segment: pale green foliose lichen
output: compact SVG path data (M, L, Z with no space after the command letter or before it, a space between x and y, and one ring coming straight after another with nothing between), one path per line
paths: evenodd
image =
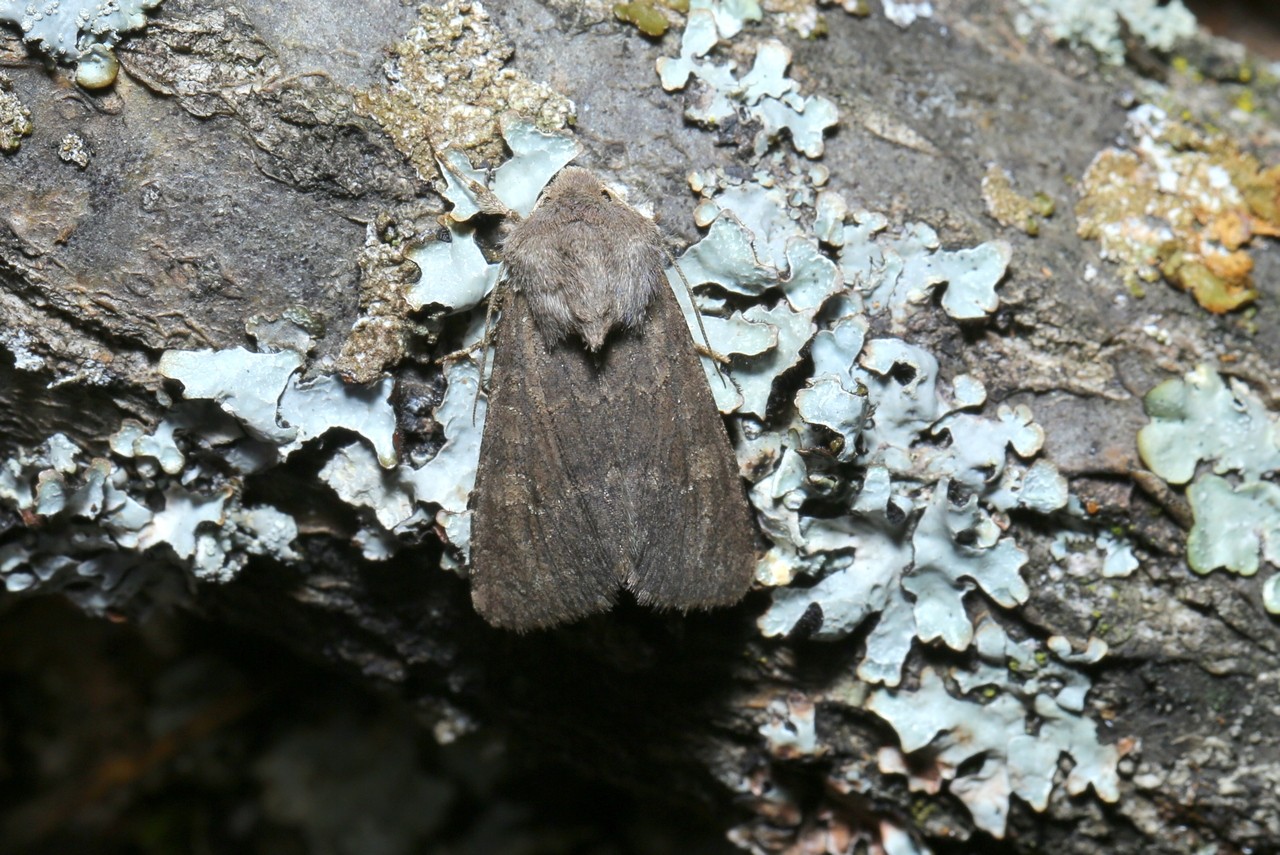
M710 13L722 37L728 39L737 35L748 22L761 22L763 14L759 0L689 0L689 11L704 10Z
M742 78L735 77L735 63L718 64L706 58L720 40L731 38L741 30L737 18L718 15L712 10L694 5L688 16L678 57L661 57L656 64L662 87L669 91L685 89L692 78L700 83L691 93L685 115L693 121L711 128L723 124L741 108L764 125L755 142L756 154L763 154L784 129L788 131L795 149L810 158L822 156L824 132L838 122L838 112L833 101L823 96L801 96L795 91L797 82L784 76L792 57L790 49L776 40L765 42L757 52L754 65Z
M1207 474L1195 480L1188 491L1188 500L1195 517L1195 523L1187 536L1187 560L1192 569L1204 574L1220 567L1244 575L1253 575L1260 567L1260 556L1273 566L1280 567L1280 487L1268 481L1254 481L1235 486L1224 478Z
M406 303L416 311L432 304L446 307L453 311L464 311L475 307L491 292L497 282L500 266L488 263L469 229L462 225L449 226L449 237L426 242L407 252L406 257L420 268L420 276L406 294Z
M1205 574L1220 568L1245 575L1257 573L1262 561L1280 568L1280 489L1268 479L1280 470L1280 421L1244 383L1232 377L1228 385L1210 366L1200 365L1182 377L1165 381L1150 391L1143 402L1150 421L1138 434L1139 453L1151 471L1175 485L1191 483L1186 494L1195 519L1187 540L1187 562L1194 571ZM1269 611L1280 613L1274 574L1263 586L1264 600ZM1214 474L1196 471L1200 463L1209 464Z
M811 699L800 693L794 693L788 696L776 698L770 702L767 708L769 720L758 729L766 741L772 754L782 759L819 755L820 746L816 731L815 705Z
M949 791L967 806L977 826L1000 839L1005 833L1010 796L1016 795L1039 812L1046 809L1063 754L1071 758L1073 764L1064 781L1067 791L1076 796L1092 786L1099 797L1108 802L1118 801L1117 748L1098 742L1095 724L1041 690L1041 682L1056 683L1055 677L1072 674L1087 687L1087 679L1062 662L1039 669L1026 646L1013 643L998 625L985 621L979 650L984 666L961 680L962 670L955 674L962 692L986 685L1000 690L986 705L952 696L944 680L932 667L922 672L919 688L913 691L880 689L872 694L867 707L890 723L898 733L901 749L882 748L878 757L882 771L905 774L912 789L935 794L945 781ZM1008 662L1042 673L1024 682L1010 678ZM977 759L978 769L965 775L958 774L963 763ZM1040 719L1034 732L1028 724L1029 711ZM909 762L907 756L917 752L921 762Z
M1145 463L1155 473L1173 484L1184 484L1191 480L1200 461L1212 462L1214 473L1237 472L1246 479L1255 480L1280 468L1280 423L1242 382L1231 377L1229 388L1218 373L1206 365L1200 365L1180 379L1167 380L1150 391L1144 399L1144 406L1151 421L1138 432L1138 449Z
M980 251L939 252L937 237L926 227L911 227L894 237L884 217L850 213L834 193L820 196L812 234L792 215L782 188L753 183L719 185L712 173L698 173L691 180L704 198L698 213L708 236L681 256L681 265L696 288L715 288L748 300L780 294L789 313L801 308L810 324L824 306L839 305L834 322L810 336L795 335L797 345L809 344L814 373L797 396L797 420L780 432L762 432L755 421L744 420L744 458L769 469L750 492L765 534L773 542L757 573L764 584L784 585L800 574L818 578L810 588L779 588L760 626L769 635L787 634L802 625L816 639L842 638L876 616L857 675L865 681L897 685L912 645L937 639L959 651L973 645L975 632L963 601L978 589L999 606L1014 608L1030 595L1020 570L1026 555L989 515L1016 507L1050 515L1068 506L1067 482L1048 462L1009 463L1009 452L1028 459L1038 453L1045 436L1025 408L998 407L993 417L964 412L984 405L986 390L965 374L943 382L934 356L899 339L867 339L867 313L887 311L901 320L944 279L968 296L951 315L984 317L998 306L994 290L1010 258L1007 245L993 243ZM1071 670L1061 693L1038 703L1057 720L1040 749L1033 803L1042 808L1060 752L1070 753L1093 778L1114 776L1115 756L1097 743L1092 724L1079 717L1089 680ZM812 490L805 454L819 446L818 426L841 437L835 457L867 466L865 479L846 516L814 518L800 512ZM965 794L979 824L998 831L1012 791L979 787L978 782L1022 773L993 758L981 779L963 775L954 789ZM745 392L739 416L760 416L780 370L795 364L784 358L756 377L742 361L731 359L726 372ZM790 269L794 259L811 257L820 240L839 249L839 263L820 276ZM1008 732L1025 735L1038 702L1008 700ZM774 750L792 751L791 730L774 715L763 731ZM817 289L800 288L800 307L789 305L795 282L823 282ZM962 485L969 497L952 499L953 488Z
M153 601L176 597L185 586L172 566L185 567L195 578L221 582L233 576L252 555L268 554L285 561L298 558L291 545L298 533L291 516L266 505L245 506L232 484L192 463L178 446L174 431L183 430L186 448L210 448L225 442L235 425L221 423L217 411L198 417L183 411L149 435L138 423L125 424L112 440L112 455L79 462L83 452L58 433L36 449L23 450L0 465L0 502L35 515L43 522L0 546L0 577L9 592L63 591L86 610L97 612L138 605L139 596ZM240 431L237 439L252 442Z
M370 385L346 384L333 377L320 377L310 381L299 381L297 374L302 365L302 356L292 351L260 354L239 348L223 351L168 351L160 357L160 374L183 384L186 399L211 399L258 438L277 445L283 458L332 428L346 428L361 434L372 444L382 467L394 467L396 456L394 446L395 416L389 402L393 384L389 378Z
M759 626L770 637L800 632L815 639L843 639L873 620L855 675L866 683L899 686L912 648L934 642L986 656L976 669L952 679L989 687L998 700L994 707L954 698L940 679L926 682L926 698L881 690L874 710L909 735L915 711L937 717L914 737L902 736L903 751L946 749L941 780L969 807L978 826L1000 835L1013 794L1043 811L1063 755L1075 764L1066 786L1073 794L1091 783L1104 799L1115 800L1117 751L1098 742L1094 724L1083 714L1090 681L1076 666L1106 650L1090 642L1084 654L1073 654L1069 640L1012 642L997 625L974 624L965 601L983 596L994 608L1015 609L1031 594L1021 572L1028 555L1016 542L1007 511L1035 512L1100 545L1099 535L1085 532L1065 477L1038 455L1046 437L1026 407L985 408L986 390L968 375L947 376L932 354L897 337L868 335L872 316L885 318L878 328L906 332L908 319L940 288L942 309L956 321L983 321L999 307L998 287L1012 256L1003 240L946 250L931 227L913 222L895 228L883 214L851 210L838 193L825 190L826 173L805 174L776 150L751 180L730 179L721 170L694 170L688 180L700 199L693 219L708 232L679 259L708 317L756 321L776 329L776 339L748 357L724 340L712 342L730 357L721 369L739 394L716 394L722 410L737 422L743 471L754 473L750 496L769 546L757 569L757 581L776 590ZM660 78L668 92L689 87L685 115L711 127L745 105L770 128L765 102L795 96L794 83L784 75L791 55L768 41L756 47L754 66L746 75L708 58L726 36L709 17L690 14L679 56L659 61ZM778 756L803 756L808 722L802 698L773 701L760 731ZM853 465L863 481L851 487L845 514L831 507L832 464ZM812 367L793 402L774 401L774 381L798 368L807 348ZM1028 662L1053 654L1053 666L1026 667L1017 682L993 664L999 647L1005 658ZM1126 545L1107 544L1107 575L1131 572L1133 557ZM885 14L907 18L928 5L896 3ZM974 721L985 727L980 748L964 748ZM822 517L804 512L814 499L826 503ZM757 140L757 156L770 149L771 132ZM974 773L964 761L980 755L983 761ZM899 755L898 772L916 766ZM802 576L808 585L788 587Z
M118 64L111 49L124 35L144 28L147 21L146 12L157 7L162 0L60 0L38 3L27 0L0 0L0 22L16 24L28 45L63 63L78 63L77 82L88 88L100 88L114 81Z
M1015 18L1015 26L1024 37L1037 26L1044 28L1052 38L1075 45L1088 45L1107 62L1116 65L1123 64L1125 57L1125 29L1146 46L1165 52L1171 51L1180 40L1189 38L1196 33L1196 18L1180 0L1161 2L1157 0L1019 0L1026 11Z
M292 545L299 532L291 516L275 507L242 503L243 476L275 466L308 442L338 427L359 434L372 467L380 472L396 465L395 416L390 403L391 379L365 385L346 384L331 375L301 380L302 355L290 350L260 354L239 348L223 351L168 351L160 359L160 373L181 383L187 400L175 401L154 429L127 419L109 439L109 455L80 463L82 451L61 434L0 464L0 502L44 521L5 545L2 577L9 591L74 589L73 599L95 612L127 603L141 591L175 586L174 564L204 581L229 581L256 554L287 562L299 559ZM225 467L205 466L210 457L219 459Z

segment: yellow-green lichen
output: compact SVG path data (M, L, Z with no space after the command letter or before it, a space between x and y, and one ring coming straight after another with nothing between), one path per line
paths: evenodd
M108 87L115 81L119 68L119 62L111 48L102 44L94 44L80 56L76 66L75 77L76 83L86 89L94 90Z
M1055 207L1052 197L1041 191L1028 198L1014 191L1011 174L997 165L993 164L988 167L982 181L982 195L988 214L1004 226L1018 228L1030 236L1039 235L1040 221L1053 215Z
M637 2L616 3L613 8L614 15L620 20L632 24L644 34L653 37L660 37L665 34L670 24L663 12L654 3L641 0Z

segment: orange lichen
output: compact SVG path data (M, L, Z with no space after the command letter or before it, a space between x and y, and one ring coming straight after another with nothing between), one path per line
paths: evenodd
M1182 122L1170 121L1155 108L1142 107L1130 119L1135 141L1129 149L1107 148L1096 157L1081 181L1082 197L1076 208L1079 235L1101 241L1103 257L1117 262L1131 291L1141 290L1139 283L1160 277L1191 293L1202 307L1218 313L1234 310L1257 298L1251 277L1253 262L1248 250L1255 236L1280 236L1280 165L1267 168L1224 134L1206 134Z

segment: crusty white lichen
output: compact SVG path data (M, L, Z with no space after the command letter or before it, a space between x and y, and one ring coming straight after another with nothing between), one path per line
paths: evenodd
M23 137L30 135L33 129L30 112L12 90L12 84L8 76L0 71L0 154L11 154L19 149Z
M425 179L437 177L436 152L452 147L471 154L476 160L501 158L503 154L499 123L506 113L518 114L546 130L563 128L573 114L572 102L507 64L514 50L478 0L450 0L440 5L421 4L418 23L394 48L386 69L387 85L358 95L357 105L380 123Z

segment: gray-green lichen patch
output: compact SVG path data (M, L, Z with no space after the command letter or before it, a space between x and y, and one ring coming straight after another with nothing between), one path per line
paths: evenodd
M822 155L824 132L837 123L838 115L834 102L823 96L801 96L795 91L798 83L784 75L792 57L790 49L776 40L766 42L758 49L753 67L739 79L734 75L734 63L717 64L706 58L721 39L731 38L741 28L736 17L717 16L711 8L692 8L688 17L678 57L660 57L657 67L662 86L669 91L691 88L685 115L691 120L707 127L721 126L740 109L761 122L763 129L755 141L756 155L763 154L783 130L787 131L796 150L813 159ZM690 88L691 80L697 80L697 86Z
M182 383L187 399L210 399L243 424L256 436L267 441L282 443L292 440L295 432L279 423L277 415L281 396L288 381L302 366L302 356L290 351L259 354L237 348L226 351L168 351L161 358L159 371L162 376Z
M1099 742L1094 724L1083 714L1089 683L1069 640L1012 642L970 607L984 601L987 610L1016 609L1031 596L1021 570L1028 559L1009 512L1040 514L1046 524L1090 538L1064 477L1048 461L1035 459L1046 437L1025 407L987 406L985 388L968 375L948 376L932 353L884 331L907 333L908 319L942 288L939 304L956 321L979 322L993 314L1012 250L1003 240L945 250L931 226L914 222L894 228L885 215L851 209L838 193L824 189L828 177L774 144L779 106L796 96L796 84L785 75L791 53L771 42L758 44L748 73L712 58L729 36L709 13L689 15L679 55L658 61L664 90L686 90L686 117L712 128L740 109L761 121L767 130L756 138L757 171L751 180L727 177L721 170L693 170L688 181L700 199L693 219L708 233L679 258L703 311L729 337L713 343L730 357L721 370L738 394L726 394L709 371L720 407L737 423L743 471L753 473L750 496L769 546L756 571L759 584L774 587L771 606L758 622L765 635L841 639L870 624L855 675L864 684L900 685L911 650L934 643L996 657L994 647L1009 648L1006 658L1030 661L1062 653L1039 677L996 675L982 665L950 677L963 693L981 684L998 702L995 707L957 698L940 679L926 678L925 694L878 690L872 709L895 725L911 758L885 759L884 769L906 773L945 755L931 779L932 793L944 784L968 806L978 826L1001 836L1012 795L1044 811L1063 757L1075 765L1065 781L1073 794L1092 784L1102 798L1115 801L1118 751ZM805 756L810 696L773 700L760 730L775 755ZM744 356L732 341L748 329L719 326L739 318L774 330L763 350ZM812 365L793 401L777 401L774 382L783 374L802 370L805 349ZM788 127L799 154L818 154L816 128ZM893 3L885 11L905 24L928 4ZM1127 573L1132 555L1117 545L1110 569ZM974 723L986 729L972 748ZM1081 642L1092 657L1106 648Z
M937 233L926 224L909 223L896 236L886 233L888 223L882 215L866 212L848 212L844 201L828 192L820 202L828 218L820 221L829 236L828 242L837 247L839 260L846 278L857 283L870 309L877 311L887 308L896 323L905 319L910 306L926 301L934 289L946 285L941 304L948 315L959 320L975 320L991 314L999 306L995 288L1004 276L1011 256L1010 244L1000 240L993 240L974 247L951 251L941 249Z
M138 609L155 602L179 597L186 584L172 566L185 567L193 577L216 582L231 578L252 555L269 555L281 561L298 558L292 547L298 529L290 516L266 505L245 506L232 482L190 461L189 452L224 445L236 426L206 412L199 414L179 408L172 423L165 422L149 435L138 423L125 424L112 441L112 455L81 462L82 452L62 435L54 435L37 449L23 450L0 465L0 501L40 521L0 547L0 577L9 592L63 591L85 609L99 613L113 608ZM174 437L175 425L183 431L185 451Z
M1234 486L1226 479L1206 474L1194 482L1188 491L1188 500L1196 519L1187 539L1187 559L1192 569L1204 573L1220 567L1246 576L1256 573L1260 565L1260 556L1274 567L1280 567L1280 487L1270 482L1256 481ZM1274 612L1276 604L1268 603L1268 608Z
M1195 16L1178 0L1163 2L1156 0L1019 0L1026 11L1015 18L1015 24L1020 34L1025 37L1038 27L1044 29L1051 38L1078 46L1088 46L1097 52L1105 62L1116 65L1123 64L1126 54L1125 37L1126 31L1146 46L1164 52L1172 51L1179 41L1195 36L1197 26Z
M499 117L509 112L525 117L546 131L564 127L573 114L573 104L544 85L507 66L513 49L478 1L450 0L439 6L421 5L419 22L394 49L386 68L387 86L361 94L358 107L378 121L426 180L437 176L436 153L452 146L478 159L498 160L503 155L499 132Z
M245 333L255 340L259 351L268 352L291 351L303 356L309 355L315 345L316 339L324 335L325 325L321 317L304 306L292 306L278 316L268 315L254 315L245 322Z
M11 154L19 149L23 137L30 135L33 129L30 112L13 91L11 79L0 71L0 153Z
M297 374L302 365L302 357L293 351L259 354L237 348L225 351L169 351L161 356L160 374L183 384L186 399L209 399L244 426L254 437L276 445L283 459L307 442L335 428L344 428L363 435L374 448L379 465L389 469L397 463L394 445L395 417L389 401L393 383L390 379L367 385L346 384L334 377L319 377L310 381L299 381Z
M464 311L475 307L490 293L497 282L500 266L488 263L469 229L461 225L449 227L446 235L419 244L404 255L420 269L419 279L408 290L404 298L411 309L418 310L428 305L438 305L454 311Z
M442 194L451 205L449 221L463 224L479 213L504 214L509 210L523 217L531 212L541 190L557 172L581 153L581 147L576 139L566 134L541 130L534 124L511 113L500 117L501 134L511 156L489 174L486 170L474 167L464 151L452 147L440 152L440 170L446 180ZM487 195L496 196L497 206Z
M1059 533L1050 547L1051 554L1057 563L1064 566L1074 575L1090 578L1120 578L1127 577L1140 566L1129 542L1109 532L1098 533L1067 530Z
M422 506L436 507L434 520L446 538L464 557L468 553L470 520L467 503L475 478L485 414L485 400L478 397L479 366L475 360L464 358L451 361L446 368L447 391L433 415L444 431L445 443L429 460L408 462L390 471L380 469L374 457L363 444L354 443L339 449L321 471L321 478L347 503L370 510L385 533L403 533L412 528L430 526L431 520ZM471 342L476 341L482 328L476 325Z
M145 28L147 21L146 12L158 7L162 0L60 0L38 3L27 0L0 0L0 21L17 25L27 44L60 62L77 64L76 81L87 88L100 88L114 81L118 64L111 49L125 34Z
M706 11L711 15L721 36L726 39L732 38L742 31L745 25L750 22L759 22L764 18L760 0L689 0L689 11Z
M1187 484L1201 461L1212 461L1215 473L1237 472L1249 480L1258 480L1263 474L1280 469L1280 423L1242 381L1231 378L1229 387L1219 374L1207 365L1200 365L1182 378L1167 380L1148 392L1143 404L1151 422L1138 432L1138 448L1144 462L1156 474L1173 484Z
M952 669L950 676L962 694L982 689L996 692L987 704L952 696L943 677L933 669L924 670L917 690L876 690L867 706L891 724L899 735L901 751L888 747L879 753L881 771L905 774L912 789L936 794L945 781L950 792L966 804L977 826L997 837L1004 836L1010 795L1016 795L1040 812L1046 809L1063 756L1069 757L1072 765L1064 785L1073 796L1091 786L1103 801L1118 801L1118 748L1098 742L1095 725L1080 715L1090 680L1075 665L1096 661L1105 651L1105 644L1092 639L1083 653L1076 654L1064 638L1051 639L1046 657L1035 640L1015 641L990 617L980 620L974 643L980 660L975 670ZM977 770L960 776L960 766L978 760ZM1037 729L1027 727L1028 710L1040 720Z
M1219 568L1246 575L1256 574L1262 561L1280 568L1280 489L1269 480L1280 468L1280 418L1269 412L1245 384L1231 377L1229 385L1211 368L1203 364L1181 378L1167 380L1148 392L1143 404L1151 421L1138 432L1138 448L1144 462L1158 476L1176 485L1191 483L1186 494L1195 520L1187 539L1187 562L1194 571L1205 574ZM1267 610L1280 614L1279 589L1274 575L1262 586ZM1210 464L1214 474L1196 474L1200 463Z
M226 351L169 351L161 356L160 373L182 384L186 400L175 402L154 429L128 419L110 439L110 455L81 463L82 452L61 434L0 464L0 502L43 523L4 545L0 572L9 591L57 590L75 586L77 602L94 611L125 604L143 588L172 584L175 563L197 579L222 582L234 577L253 555L289 562L299 559L292 545L299 532L290 514L268 505L245 505L240 498L245 475L267 471L313 439L339 427L364 438L353 446L365 455L368 469L376 473L396 474L395 416L390 403L391 379L367 385L346 384L331 375L301 380L302 354L292 350L256 354L237 347ZM77 520L75 536L67 535L71 519Z

